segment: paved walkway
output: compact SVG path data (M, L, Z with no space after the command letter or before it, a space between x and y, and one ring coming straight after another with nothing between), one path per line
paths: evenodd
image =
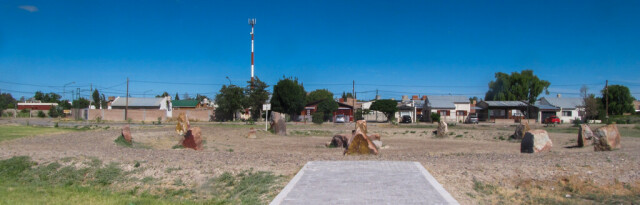
M311 161L306 164L270 204L287 204L459 204L429 173L419 162L394 161Z

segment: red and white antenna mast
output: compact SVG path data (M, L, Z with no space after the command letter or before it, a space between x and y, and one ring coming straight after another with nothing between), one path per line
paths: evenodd
M254 76L254 26L256 23L256 19L254 18L248 20L249 25L251 25L251 64L251 88L253 88Z

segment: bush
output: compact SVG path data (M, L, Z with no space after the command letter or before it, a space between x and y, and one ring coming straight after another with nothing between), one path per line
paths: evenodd
M39 112L38 110L37 116L41 118L47 117L46 116L44 112L40 110Z
M440 120L440 115L437 113L431 113L430 117L431 117L432 122L439 122Z
M316 112L312 114L312 122L316 124L322 124L323 122L324 113L322 112Z
M29 170L35 163L31 161L30 157L24 156L15 156L9 159L0 161L0 179L5 178L3 179L15 178L21 173L26 170Z

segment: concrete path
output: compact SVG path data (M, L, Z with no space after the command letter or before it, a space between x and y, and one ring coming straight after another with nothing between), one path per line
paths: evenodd
M272 205L285 204L459 204L456 200L437 182L419 162L393 161L311 161L305 165L271 203Z

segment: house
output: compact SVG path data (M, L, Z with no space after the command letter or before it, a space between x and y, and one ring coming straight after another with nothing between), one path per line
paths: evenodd
M173 100L171 102L173 109L178 110L193 110L197 109L204 108L204 104L197 100Z
M635 100L634 102L633 100L633 106L636 114L640 114L640 101Z
M530 105L526 102L522 101L482 101L476 104L476 112L480 121L509 123L512 122L519 122L523 119L527 117L527 113L535 113L536 109L532 106L528 106Z
M56 103L42 103L38 101L39 102L29 102L17 103L17 109L20 110L26 110L24 109L31 110L38 110L47 111L51 109L51 107L54 107L59 105Z
M111 109L125 109L128 105L128 109L138 109L161 110L172 111L172 105L171 98L167 96L168 97L150 98L137 98L129 97L127 102L127 97L117 97L111 104Z
M335 121L337 115L344 115L345 117L345 122L349 122L353 121L353 106L342 102L337 102L338 106L338 110L336 110L333 114L332 121ZM301 113L299 119L299 120L304 121L312 121L312 116L318 109L318 105L324 100L320 100L306 104L304 109Z
M546 105L555 107L556 111L555 115L559 117L562 123L570 123L576 120L581 120L581 115L585 109L584 102L582 98L562 98L559 93L556 98L550 97L551 98L543 97L540 100L540 105ZM540 111L538 121L541 122L544 120L542 111ZM546 116L550 115L550 111L546 111Z
M383 122L387 121L387 117L386 116L383 112L371 110L370 109L371 106L375 100L371 101L365 102L362 102L361 106L363 110L370 110L366 113L363 113L363 118L365 121L372 122Z
M440 119L444 121L451 122L461 122L465 121L469 113L471 108L471 104L469 100L466 96L426 96L424 101L422 113L430 122L430 117L431 113L436 113L440 114Z
M398 122L401 122L403 116L410 116L411 118L411 122L413 123L417 122L421 119L423 115L422 112L424 105L424 100L428 97L426 96L422 96L422 98L418 98L418 95L413 95L411 99L409 99L407 95L404 95L400 101L398 103L398 112L396 112L395 117Z

